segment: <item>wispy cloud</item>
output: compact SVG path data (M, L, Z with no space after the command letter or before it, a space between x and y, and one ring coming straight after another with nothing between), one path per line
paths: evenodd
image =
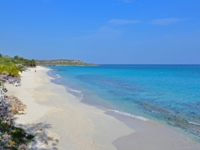
M124 1L126 3L131 3L135 1L133 0L121 0Z
M91 32L90 34L77 37L71 39L80 40L88 40L92 41L97 40L109 40L116 39L122 35L120 34L124 33L120 30L113 29L109 27L105 26L103 26L96 30Z
M132 24L136 24L142 22L138 20L123 20L117 19L113 19L107 22L110 24L119 25Z
M73 40L78 40L82 41L89 40L87 41L104 40L111 40L119 38L123 33L124 32L120 27L115 28L114 25L118 26L118 25L135 24L140 23L140 21L138 20L124 20L116 19L112 19L110 20L103 26L97 29L97 30L92 31L91 30L89 34L84 35L72 38L70 39Z
M162 19L157 19L150 21L150 24L159 25L168 25L174 23L180 22L185 20L186 19L176 18L164 18Z

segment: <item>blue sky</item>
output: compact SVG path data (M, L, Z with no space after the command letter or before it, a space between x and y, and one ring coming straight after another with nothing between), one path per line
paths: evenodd
M54 0L0 0L0 53L11 56L18 55L28 58L41 59L56 59L61 58L74 59L78 59L88 62L100 64L127 64L200 64L200 0L120 0L84 0L80 1Z

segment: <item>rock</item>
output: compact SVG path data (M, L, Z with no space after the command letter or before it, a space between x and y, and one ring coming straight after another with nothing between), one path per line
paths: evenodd
M25 105L16 97L12 95L10 96L9 96L5 99L6 103L10 105L12 107L10 108L11 107L7 108L14 113L18 113L20 111L24 111L26 109L26 105Z
M9 124L7 125L12 125L14 121L13 122L14 117L13 119L14 114L12 113L16 113L21 112L21 113L25 110L26 106L27 105L25 105L16 97L12 95L13 96L6 96L5 99L1 99L0 102L0 120L2 120L3 119L5 123Z
M10 127L14 126L14 112L16 113L24 111L26 107L17 97L13 96L5 96L3 97L4 98L0 97L0 120L2 120L2 123L5 123ZM11 139L11 135L7 134L10 132L7 133L5 131L1 130L0 133L0 150L9 150L4 148L7 147L9 147L11 145L15 145ZM15 146L17 146L19 150L29 150L29 148L25 145L24 144L20 145L19 144ZM4 131L5 133L3 133Z

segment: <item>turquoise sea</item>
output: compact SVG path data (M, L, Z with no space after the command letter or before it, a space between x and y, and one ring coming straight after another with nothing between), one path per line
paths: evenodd
M54 66L49 68L53 69L47 73L55 79L51 82L64 85L67 91L73 94L86 103L124 115L144 120L148 119L160 122L180 129L189 135L191 135L199 140L200 138L200 65L102 65L98 66L86 67L80 66L76 67L60 66Z

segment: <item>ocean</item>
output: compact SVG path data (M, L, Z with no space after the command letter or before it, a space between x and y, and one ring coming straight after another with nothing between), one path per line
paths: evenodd
M80 100L93 106L124 115L144 120L152 120L172 126L179 129L190 136L200 141L200 65L101 65L97 66L79 66L75 67L67 66L54 66L50 67L52 70L47 73L54 78L52 82L63 85L65 86L67 91L79 98Z

